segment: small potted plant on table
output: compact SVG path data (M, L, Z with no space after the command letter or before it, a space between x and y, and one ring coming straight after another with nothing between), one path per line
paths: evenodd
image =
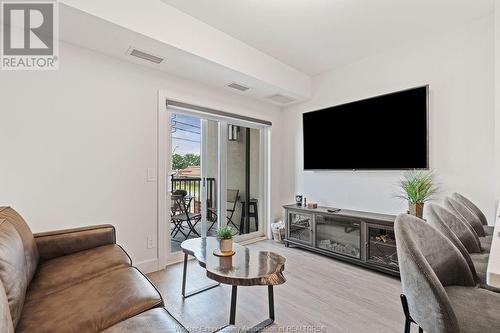
M224 254L231 253L233 252L233 236L237 233L234 229L229 226L226 226L219 228L217 232L217 238L219 241L219 248L220 252Z
M424 203L432 199L432 197L438 190L434 184L432 172L419 171L419 172L412 171L404 175L399 184L402 193L397 196L408 201L409 207L409 213L422 219L423 215Z

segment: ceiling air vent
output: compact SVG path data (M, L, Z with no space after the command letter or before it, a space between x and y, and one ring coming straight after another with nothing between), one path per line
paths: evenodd
M126 53L130 55L144 60L152 62L156 64L160 64L163 60L166 60L162 57L156 56L140 50L136 48L132 47L130 47Z
M280 94L276 94L266 97L268 99L276 103L281 104L288 104L295 101L295 99L291 97Z
M233 89L235 89L243 92L249 90L250 88L246 86L240 85L242 84L234 83L234 82L227 85L227 86Z

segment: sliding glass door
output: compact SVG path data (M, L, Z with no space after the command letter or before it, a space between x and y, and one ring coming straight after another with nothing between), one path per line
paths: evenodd
M180 257L180 245L184 240L198 237L215 236L218 229L222 226L231 226L237 235L236 241L264 235L265 207L266 207L263 141L265 128L261 126L244 122L236 119L228 119L186 109L169 108L170 132L169 162L167 181L168 221L167 260L173 261Z
M247 127L239 125L229 122L227 126L226 149L226 167L227 219L224 223L236 229L239 235L245 235L253 233L259 233L262 216L260 209L262 204L260 167L261 161L260 129Z
M199 116L176 112L171 113L171 170L169 174L170 210L170 253L174 254L180 251L180 244L187 239L214 234L217 230L218 216L217 194L218 188L218 129L219 125L218 121L203 118Z

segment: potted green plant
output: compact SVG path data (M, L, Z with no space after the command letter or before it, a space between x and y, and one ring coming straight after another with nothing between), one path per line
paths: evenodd
M219 228L217 232L217 238L219 241L219 250L223 253L225 253L232 252L233 236L237 233L234 229L229 226L225 226L220 228Z
M409 213L422 219L423 215L424 203L432 199L433 195L437 192L438 188L434 184L433 172L417 171L413 171L405 174L400 181L399 185L402 192L397 196L408 201L409 207Z

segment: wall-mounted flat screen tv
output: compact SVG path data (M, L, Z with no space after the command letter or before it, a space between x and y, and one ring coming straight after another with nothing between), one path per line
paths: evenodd
M429 168L428 147L428 86L424 86L335 106L303 114L303 132L304 170L388 170L425 169Z

